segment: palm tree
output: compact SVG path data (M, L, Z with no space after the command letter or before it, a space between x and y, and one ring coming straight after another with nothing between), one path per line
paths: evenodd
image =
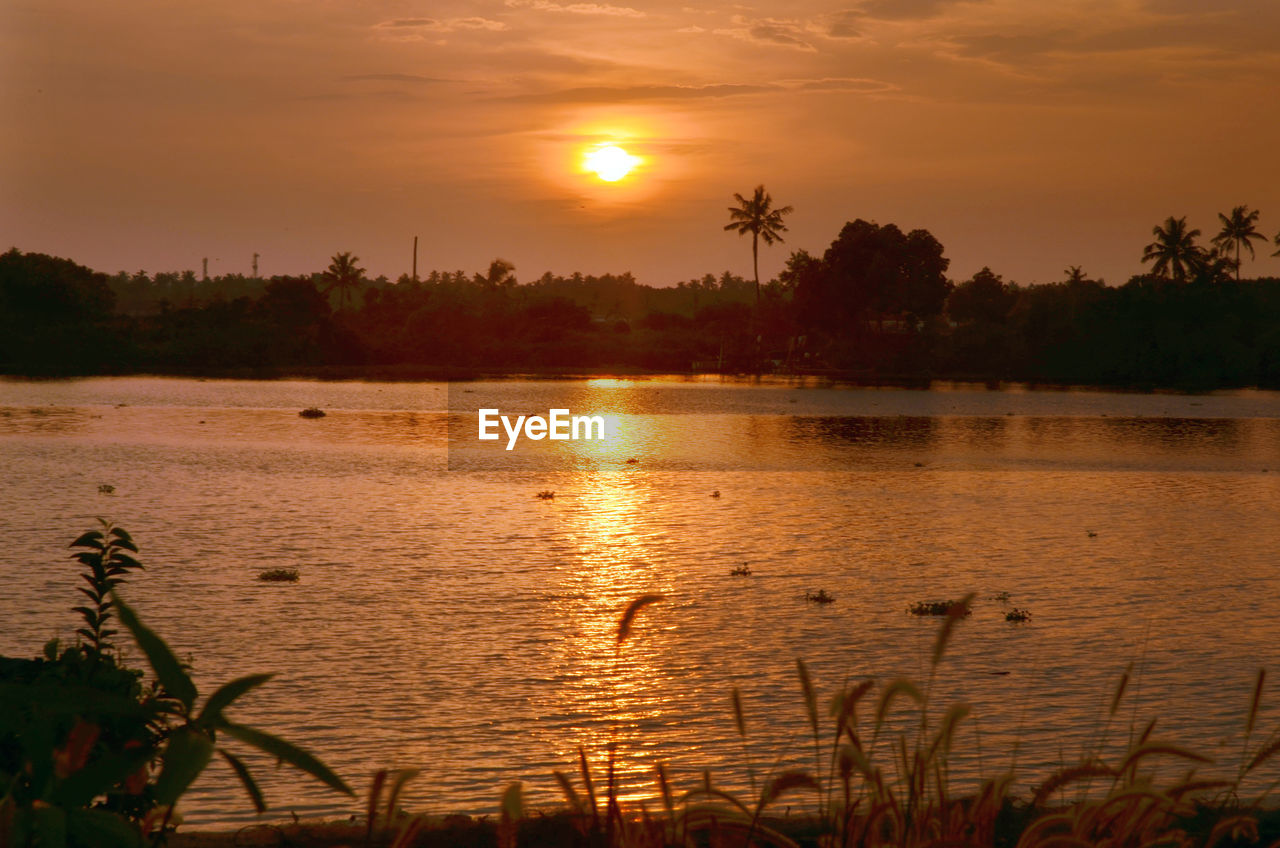
M758 312L760 302L760 287L758 269L758 243L762 238L767 245L784 241L779 233L787 231L782 217L793 211L793 207L787 206L771 210L772 200L762 184L755 188L753 196L748 199L737 193L733 194L739 206L728 208L731 220L723 229L727 231L735 230L741 235L752 233L753 265L756 293L756 307Z
M1078 284L1083 282L1088 278L1080 265L1072 265L1063 270L1066 275L1065 283Z
M1265 237L1256 230L1255 224L1260 214L1258 210L1249 211L1245 204L1233 208L1230 216L1219 213L1222 228L1219 234L1213 238L1212 242L1225 252L1234 246L1236 281L1240 280L1241 246L1247 247L1252 260L1256 255L1251 240L1266 241Z
M1278 248L1276 252L1271 255L1280 258L1280 233L1277 234L1274 240L1275 244Z
M338 289L339 308L343 307L347 302L351 293L357 289L363 278L364 270L356 265L359 257L354 256L349 252L342 252L333 257L330 265L324 274L327 284L321 293L328 295L334 288Z
M1206 252L1195 243L1195 238L1200 235L1200 230L1187 228L1186 217L1176 218L1169 216L1163 226L1157 225L1153 229L1156 240L1145 247L1142 262L1154 261L1153 270L1154 274L1181 282L1185 281L1188 275L1203 263Z

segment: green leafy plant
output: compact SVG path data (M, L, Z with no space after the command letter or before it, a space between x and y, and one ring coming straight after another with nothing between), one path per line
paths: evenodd
M91 605L76 607L86 624L76 632L86 641L60 651L56 641L45 646L43 656L35 660L0 658L0 845L48 848L138 848L149 835L153 846L162 843L172 826L174 805L217 754L231 767L258 812L266 810L265 798L245 763L222 743L231 740L256 748L343 793L352 794L350 788L316 757L295 745L263 731L234 722L225 712L239 699L271 678L269 674L248 675L218 687L197 710L198 692L188 670L163 640L115 592L130 570L143 567L131 556L138 551L127 531L107 524L80 537L71 546L82 549L72 556L84 566ZM143 672L122 666L109 638L116 633L105 625L117 616L148 660L155 682L142 685Z
M70 547L82 549L71 556L86 568L82 575L89 588L78 587L78 591L88 598L92 606L77 606L72 610L80 613L86 625L77 630L77 634L85 638L91 651L100 654L111 648L108 638L117 632L106 628L114 604L110 596L115 587L123 583L129 571L144 568L133 556L138 549L127 531L100 520L103 528L86 532L71 543Z

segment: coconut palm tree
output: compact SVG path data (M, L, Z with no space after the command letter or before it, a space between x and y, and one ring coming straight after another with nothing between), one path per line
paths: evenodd
M1201 233L1199 229L1188 229L1185 216L1176 219L1170 215L1162 226L1157 224L1152 230L1157 239L1143 250L1142 262L1154 261L1152 270L1156 275L1182 282L1204 262L1205 251L1194 242Z
M760 303L760 286L758 270L758 244L761 239L768 245L784 241L779 233L787 231L782 217L793 212L793 207L788 206L772 209L772 200L762 184L755 188L753 196L749 199L738 193L733 194L739 206L728 208L731 222L723 227L725 231L735 230L741 235L752 233L753 265L756 293L756 306L758 311Z
M332 290L337 289L339 301L339 309L345 306L350 296L359 286L363 278L364 270L356 265L360 258L348 252L343 252L335 255L324 275L327 284L321 292L327 296Z
M1275 244L1278 248L1276 252L1271 255L1280 258L1280 233L1277 234L1274 240Z
M1230 216L1219 213L1222 228L1219 234L1211 240L1224 253L1234 247L1235 255L1235 272L1237 283L1240 279L1241 247L1248 247L1251 259L1257 258L1251 240L1265 241L1266 237L1257 231L1255 225L1260 214L1258 210L1249 211L1245 204L1233 208Z

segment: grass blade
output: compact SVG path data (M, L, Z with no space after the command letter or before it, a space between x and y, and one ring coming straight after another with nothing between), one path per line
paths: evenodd
M629 636L634 618L644 608L665 598L663 594L647 594L639 597L628 606L620 620L617 636L617 644L621 645Z
M355 795L353 791L324 764L308 752L270 734L246 726L225 722L221 729L241 741L251 745L307 773L339 792L348 795Z

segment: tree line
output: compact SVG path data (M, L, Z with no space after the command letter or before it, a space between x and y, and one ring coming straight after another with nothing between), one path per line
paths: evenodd
M302 276L196 278L194 272L105 275L67 260L13 249L0 256L0 370L9 374L180 373L284 373L331 368L365 369L415 367L448 371L615 370L817 373L871 380L968 379L1198 388L1254 385L1280 388L1280 279L1241 277L1243 255L1253 256L1258 212L1237 206L1207 246L1182 217L1156 225L1141 258L1151 269L1113 287L1072 265L1058 282L1022 286L985 267L966 280L953 281L942 244L929 232L859 219L846 223L821 256L794 250L778 277L763 283L726 272L659 287L639 284L632 275L546 275L521 283L512 264L497 258L483 272L432 271L421 278L369 279L352 253L337 253L326 270ZM761 185L750 198L738 194L726 229L752 236L753 252L782 240L788 207L776 208Z

